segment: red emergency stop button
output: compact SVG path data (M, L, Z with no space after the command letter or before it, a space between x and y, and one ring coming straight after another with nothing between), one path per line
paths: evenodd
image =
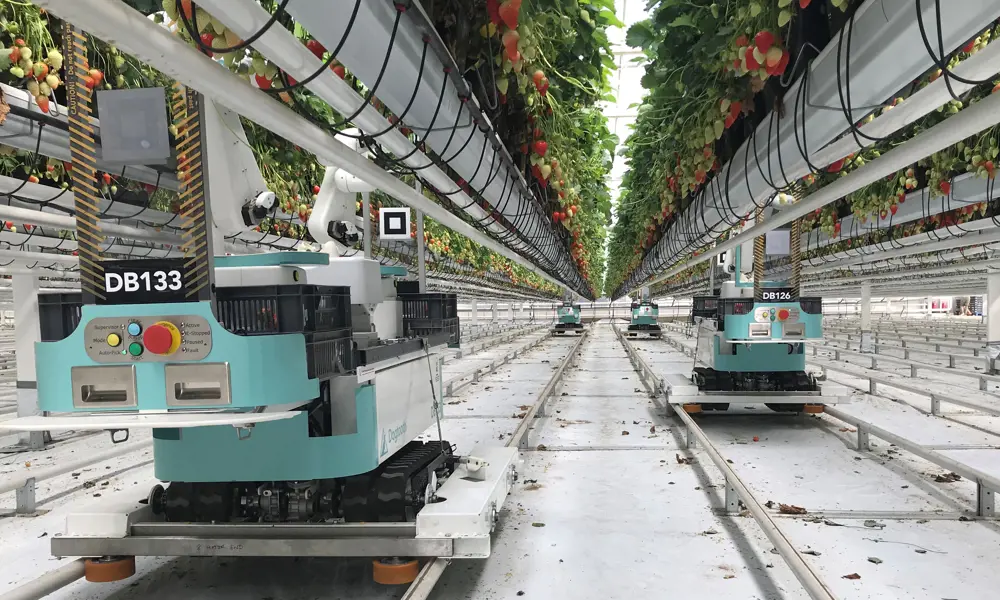
M788 309L779 309L777 313L777 317L779 321L783 321L788 319L790 315L790 313Z
M160 321L148 327L143 334L143 342L147 350L153 354L164 355L168 355L173 353L179 348L181 339L180 332L178 328L170 322Z

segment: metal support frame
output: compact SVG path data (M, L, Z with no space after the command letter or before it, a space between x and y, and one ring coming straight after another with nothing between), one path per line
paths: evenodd
M983 517L995 517L994 495L1000 488L1000 479L969 466L941 453L937 450L926 447L859 418L832 407L827 407L824 413L834 418L854 426L858 429L858 450L870 449L869 436L872 435L897 446L921 458L962 476L976 483L978 500L977 507L977 515ZM862 437L862 427L865 433Z
M37 392L37 381L34 344L40 340L39 307L38 308L39 281L37 275L13 275L12 279L15 327L14 331L15 343L17 417L26 417L40 414ZM43 448L46 436L44 432L20 432L19 437L19 447L35 450ZM19 513L21 505L21 495L18 499Z

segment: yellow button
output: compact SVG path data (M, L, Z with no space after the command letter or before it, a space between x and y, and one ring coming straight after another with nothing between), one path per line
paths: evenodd
M109 346L116 347L120 345L121 339L119 335L115 333L112 333L107 336L106 340Z

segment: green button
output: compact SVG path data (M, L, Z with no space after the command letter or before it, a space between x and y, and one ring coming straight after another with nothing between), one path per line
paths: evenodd
M136 342L132 342L128 347L128 352L133 356L140 356L143 352L143 346Z

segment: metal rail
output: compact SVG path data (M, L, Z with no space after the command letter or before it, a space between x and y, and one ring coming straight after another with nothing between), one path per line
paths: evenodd
M74 582L84 576L85 572L84 558L80 558L68 563L18 587L3 595L3 600L38 600Z
M14 491L16 495L16 514L29 514L34 513L37 506L35 495L35 487L37 482L52 478L82 469L92 464L101 462L140 450L152 447L152 439L136 444L122 445L102 453L89 456L85 459L32 472L0 483L0 495ZM145 461L130 466L136 467L149 462Z
M589 329L584 329L583 333L564 358L553 374L549 381L536 398L531 408L526 412L513 436L508 440L505 446L523 448L533 421L536 416L544 416L544 408L548 400L552 396L564 375L567 366L571 363L580 347L588 335ZM451 559L445 558L436 558L424 564L417 577L411 584L403 595L401 600L427 600L446 569L451 563ZM553 339L549 337L542 339Z
M737 512L740 499L807 592L815 600L836 600L836 597L827 585L802 557L768 513L758 499L742 481L737 474L692 418L681 406L666 402L666 390L662 388L662 378L659 389L646 386L652 394L663 395L664 403L668 405L686 427L689 447L692 440L697 440L719 470L724 474L726 481L725 501L729 512ZM625 348L634 365L639 362L640 368L635 369L646 384L646 374L653 371L616 327L616 335Z

